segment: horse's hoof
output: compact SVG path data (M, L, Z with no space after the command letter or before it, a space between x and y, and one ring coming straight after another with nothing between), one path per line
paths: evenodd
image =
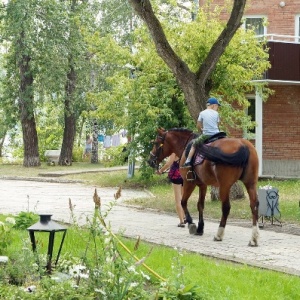
M200 232L196 231L195 235L200 236L204 235L203 234L203 232Z
M214 237L213 241L218 241L218 242L222 241L222 239L217 237Z
M257 247L258 245L258 244L252 241L249 241L248 246L253 247Z
M189 233L192 235L196 234L197 230L197 228L195 224L193 223L191 223L188 225Z

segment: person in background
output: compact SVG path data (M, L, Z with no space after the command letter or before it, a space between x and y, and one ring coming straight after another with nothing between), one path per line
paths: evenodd
M175 153L174 153L169 156L169 157L166 163L157 172L158 175L160 175L167 171L169 169L168 173L168 177L172 184L175 198L175 206L178 217L180 222L177 227L185 227L185 215L183 209L181 205L182 193L183 180L180 174L179 169L179 157L177 157Z
M85 158L90 157L92 150L92 144L93 140L91 136L92 135L88 135L86 139L85 149L83 154L83 158Z
M182 168L186 168L191 167L191 161L193 156L195 152L196 146L198 145L208 138L220 132L219 129L219 125L218 127L220 120L218 110L219 106L222 106L216 98L209 98L207 101L207 108L204 110L200 112L197 122L197 129L202 133L198 138L194 139L193 143L187 158L185 162L182 167Z

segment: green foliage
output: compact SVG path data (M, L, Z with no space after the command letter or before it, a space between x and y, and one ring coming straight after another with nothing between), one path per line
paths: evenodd
M28 283L33 280L37 280L39 277L33 253L29 248L22 249L24 250L19 249L15 249L15 252L11 254L7 263L1 270L0 274L0 278L5 282L11 285L20 286L24 284Z
M125 164L129 154L129 150L126 150L126 145L118 145L120 146L112 147L105 149L103 156L101 160L105 167L120 166L124 165Z
M223 104L220 111L222 122L226 127L247 129L254 125L243 109L247 108L249 104L246 98L246 93L253 93L255 86L260 90L263 98L267 97L271 91L263 85L255 84L252 80L257 79L261 79L265 71L269 68L268 55L265 42L256 38L254 32L250 30L245 31L242 27L237 32L221 57L210 79L212 86L211 94L221 99ZM194 21L172 22L172 18L169 11L166 15L163 14L161 20L169 41L175 51L194 73L198 72L204 60L207 56L212 46L224 28L225 24L220 21L220 9L212 11L205 6L199 8L198 16ZM144 67L145 62L157 69L162 70L162 67L158 68L154 61L160 59L155 56L154 46L148 35L144 33L142 27L137 33L139 40L138 50L139 50L137 59L142 62ZM237 109L231 105L234 103L239 103L241 109ZM204 103L207 99L201 99ZM165 67L165 72L169 72Z
M184 270L181 259L183 255L182 251L178 251L174 256L172 260L172 265L171 267L173 271L170 279L166 282L161 282L159 288L156 293L155 298L160 300L167 299L171 299L194 300L199 300L203 299L200 286L194 283L185 284L186 280L185 277Z
M96 3L85 3L81 1L74 2L50 0L43 1L35 0L20 0L8 2L3 8L3 24L1 34L4 45L7 51L1 65L3 64L5 70L1 75L0 90L2 91L0 113L4 112L10 121L8 129L12 128L18 120L24 122L24 115L19 110L24 100L28 119L35 118L32 127L36 126L39 133L39 151L41 159L44 159L44 152L48 149L60 149L62 142L63 130L68 130L67 123L63 120L73 114L75 120L80 117L81 112L87 109L85 94L90 88L90 76L92 67L88 58L88 52L83 34L96 31L95 18L98 12ZM66 91L70 84L67 80L67 76L71 64L74 69L77 84L72 89L72 95L69 95L70 88L67 92L69 98L74 100L65 108ZM25 74L33 80L31 84L27 79L26 91L19 87L20 81L20 65L26 65L27 58L30 63ZM22 157L23 145L21 142L14 145L17 149L15 156ZM29 143L33 141L26 138L22 142ZM36 139L33 140L37 149ZM20 126L23 130L25 126ZM19 105L15 104L17 100Z
M82 161L83 149L84 148L76 146L73 148L72 157L73 162L78 162Z
M15 223L15 219L11 217L7 217L4 222L0 221L0 255L5 254L6 251L8 247L11 243L11 236L10 238L11 230Z
M23 212L25 211L21 212L16 216L15 217L15 223L13 227L16 229L20 230L24 230L26 229L35 223L39 220L39 216L36 214L32 212Z
M196 130L195 123L190 117L183 94L174 76L166 65L158 55L151 39L145 26L139 26L133 31L131 41L134 46L134 51L126 54L126 49L118 47L117 43L106 38L106 42L112 50L108 57L106 48L95 47L100 39L95 36L90 39L90 43L96 51L96 64L112 66L113 62L117 62L118 68L114 68L114 72L107 73L105 89L96 93L89 93L88 100L96 104L97 108L92 115L102 122L112 122L112 129L126 128L133 139L130 147L145 160L151 147L150 142L156 135L156 128L161 127L167 128L178 127L185 127ZM223 125L227 127L249 129L253 124L243 109L249 105L245 95L253 91L254 87L252 80L260 78L269 65L264 42L256 39L253 32L240 29L230 43L217 65L216 69L211 78L213 88L211 94L222 98L222 107L221 114ZM170 43L176 52L187 64L193 72L197 72L225 25L220 20L220 9L207 13L207 7L200 8L197 18L191 23L190 17L180 11L175 2L167 1L163 11L158 8L157 1L153 3ZM141 167L142 174L146 179L152 176L146 164L142 162ZM262 86L261 90L264 98L270 91ZM240 110L235 109L232 104L237 103L241 106Z

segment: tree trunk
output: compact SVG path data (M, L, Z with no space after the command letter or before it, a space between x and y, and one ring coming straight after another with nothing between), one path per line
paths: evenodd
M239 182L235 182L231 188L230 191L229 199L232 200L244 199L245 198L245 194L241 183ZM219 200L219 188L215 187L212 186L210 196L211 194L211 201L215 201Z
M3 155L3 147L7 131L5 129L5 132L3 132L3 135L0 139L0 157L4 156Z
M38 147L38 139L34 114L34 104L33 81L33 77L30 68L30 62L31 58L27 55L23 54L19 62L20 79L20 86L18 103L21 123L22 127L24 150L24 155L23 164L25 167L40 166L40 163ZM24 33L21 33L20 48L23 49L22 44L22 38L24 38Z
M69 62L70 68L69 72L67 75L67 82L65 87L66 97L65 95L64 120L64 130L62 146L58 164L62 166L72 165L72 154L74 143L76 131L76 116L74 106L75 99L76 77L76 73L73 67L71 61L71 57Z
M91 163L98 163L98 124L95 120L93 123L93 137L92 148Z

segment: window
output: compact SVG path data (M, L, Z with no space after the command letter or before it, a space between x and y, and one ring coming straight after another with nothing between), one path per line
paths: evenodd
M244 27L247 31L247 29L251 29L255 31L256 35L262 35L260 36L266 35L266 28L264 25L265 17L261 16L247 16L249 17L245 17L244 23Z

